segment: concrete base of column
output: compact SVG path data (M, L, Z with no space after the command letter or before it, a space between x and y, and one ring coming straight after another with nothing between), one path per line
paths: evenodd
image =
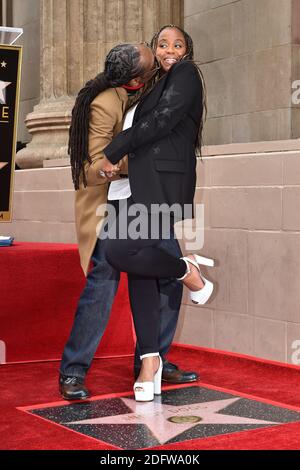
M15 179L13 201L13 215L12 222L8 223L0 223L0 235L12 235L16 241L77 243L74 219L74 190L71 175L71 167L62 167L60 168L40 168L15 171Z
M68 147L69 129L71 117L71 111L74 104L74 99L67 97L44 101L35 106L34 111L27 116L26 123L29 131L32 135L32 141L23 149L18 152L16 156L16 162L20 168L24 169L44 167L42 162L54 159L65 159L69 157L67 151Z

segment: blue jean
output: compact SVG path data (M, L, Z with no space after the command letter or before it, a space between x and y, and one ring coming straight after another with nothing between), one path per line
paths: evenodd
M105 255L107 240L97 240L92 257L93 266L87 276L86 284L81 294L75 315L74 321L70 335L64 349L59 373L78 377L84 379L91 365L93 358L108 322L111 309L118 286L120 275L106 260ZM182 296L182 283L174 279L159 279L160 293L160 353L162 357L166 355L171 345L176 329ZM159 247L176 256L182 256L178 241L173 237L169 240L161 240ZM140 366L140 354L139 345L136 344L134 363L136 368Z

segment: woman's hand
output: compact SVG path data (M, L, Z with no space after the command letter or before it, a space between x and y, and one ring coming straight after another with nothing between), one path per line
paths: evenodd
M101 162L101 166L100 175L106 177L110 178L116 175L120 170L119 165L114 165L108 160L106 156L104 156Z

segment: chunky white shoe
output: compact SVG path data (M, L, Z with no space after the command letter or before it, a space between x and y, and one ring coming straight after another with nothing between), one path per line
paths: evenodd
M199 290L195 291L190 290L190 297L192 302L198 305L203 305L208 301L212 294L214 287L213 283L207 279L203 276L200 269L200 265L209 266L214 267L214 260L195 254L193 256L195 261L187 257L180 258L185 261L187 266L187 270L185 274L177 280L184 280L186 276L190 273L189 263L196 267L202 280L204 284L203 288Z
M159 355L159 367L157 371L154 376L154 394L157 395L161 395L161 387L162 377L163 363L161 358Z
M151 401L154 399L154 395L161 395L161 383L163 364L162 360L158 353L150 353L140 356L141 360L145 357L154 356L159 356L159 366L157 371L154 376L153 381L141 382L135 382L134 387L135 401Z

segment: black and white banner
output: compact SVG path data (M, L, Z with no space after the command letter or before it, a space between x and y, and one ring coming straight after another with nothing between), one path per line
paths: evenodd
M14 173L18 118L19 98L21 71L22 50L21 46L0 45L0 222L10 222L12 214L12 202Z

